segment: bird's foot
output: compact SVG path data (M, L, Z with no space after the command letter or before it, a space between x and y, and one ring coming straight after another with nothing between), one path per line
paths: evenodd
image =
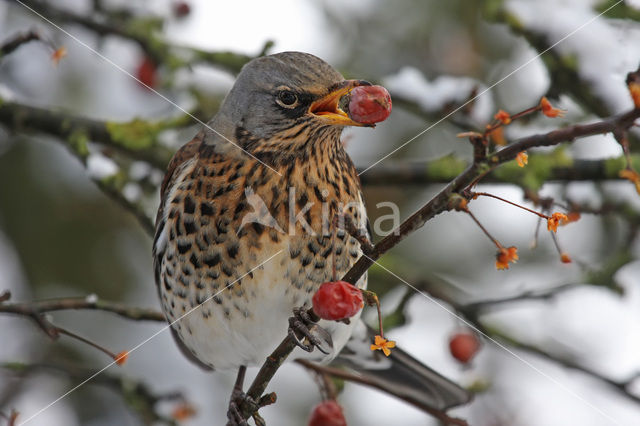
M242 408L248 407L251 413L256 413L259 407L252 398L242 391L246 370L246 366L241 366L238 371L237 377L235 383L231 396L227 413L227 426L248 426L248 422L242 414Z
M248 423L242 414L242 408L246 408L252 413L257 413L259 406L254 400L242 391L234 389L232 394L227 413L227 426L248 426Z
M312 352L315 346L324 354L328 354L333 347L332 339L329 333L317 324L318 318L312 318L310 314L303 308L295 308L293 317L289 318L289 326L288 333L295 343L298 346L307 352ZM307 342L301 341L303 338Z

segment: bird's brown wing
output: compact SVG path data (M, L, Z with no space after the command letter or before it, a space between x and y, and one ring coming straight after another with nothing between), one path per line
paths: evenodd
M178 175L177 171L181 170L181 166L196 155L203 141L204 136L204 132L200 131L192 140L181 147L173 156L167 168L160 190L160 198L161 202L156 217L156 232L154 242L154 249L158 238L161 222L160 224L164 211L164 203L167 190Z
M201 146L204 136L204 132L200 131L192 140L181 147L174 155L168 166L161 188L160 199L160 204L156 218L156 222L155 235L153 245L154 273L156 285L159 290L160 283L160 273L161 263L165 248L160 250L158 246L158 240L165 225L164 214L164 209L165 199L167 192L179 174L182 167L186 162L196 156ZM170 328L172 335L178 347L185 357L200 367L205 370L213 370L213 368L203 363L193 355L189 349L185 346L172 326Z

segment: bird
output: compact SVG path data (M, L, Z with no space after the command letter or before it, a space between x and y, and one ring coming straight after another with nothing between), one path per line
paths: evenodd
M355 87L371 85L363 80L347 80L329 64L314 55L300 52L283 52L256 58L245 64L217 113L193 138L176 152L169 164L161 188L153 250L154 273L162 308L178 347L192 361L204 369L236 369L243 375L246 367L260 365L289 332L290 319L295 309L309 309L313 295L321 284L344 274L362 255L360 244L353 236L336 226L334 217L347 214L355 224L366 224L366 210L357 172L341 141L341 133L346 126L365 126L351 119L341 106L341 99ZM401 351L390 357L412 365L404 373L394 376L389 358L364 370L384 372L385 380L398 380L402 386L418 389L416 398L440 410L469 401L469 393ZM357 313L348 323L321 320L318 324L327 336L325 350L296 354L315 357L318 362L331 362L348 345L356 346L344 350L348 364L358 366L352 357L370 346L368 333ZM366 289L366 274L355 285Z

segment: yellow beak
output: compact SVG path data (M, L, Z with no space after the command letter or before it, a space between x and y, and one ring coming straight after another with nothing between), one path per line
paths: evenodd
M373 124L365 124L354 121L349 117L347 113L340 108L339 104L341 98L349 93L354 88L358 86L369 86L372 84L364 80L345 80L332 88L327 95L313 102L309 108L309 112L333 125L368 127L373 127Z

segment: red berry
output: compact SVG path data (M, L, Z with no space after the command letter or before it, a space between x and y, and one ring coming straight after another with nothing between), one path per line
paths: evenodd
M184 1L177 1L173 3L173 13L177 18L181 18L186 16L190 14L191 10L190 4Z
M357 122L367 124L371 124L383 121L390 115L392 107L392 101L389 93L384 87L375 85L373 86L359 86L352 89L350 93L349 112L350 118Z
M338 281L334 282L324 282L312 298L313 309L320 318L327 320L340 320L354 316L363 306L363 297L361 291L353 285L344 281Z
M476 335L470 332L462 332L454 334L450 339L449 344L450 352L452 356L462 363L468 363L473 358L480 348L480 342Z
M155 87L157 75L156 74L157 67L155 62L146 55L139 65L136 71L136 76L139 82L149 87Z
M311 414L309 421L308 426L347 426L346 420L343 413L342 408L335 400L326 400L315 406Z

